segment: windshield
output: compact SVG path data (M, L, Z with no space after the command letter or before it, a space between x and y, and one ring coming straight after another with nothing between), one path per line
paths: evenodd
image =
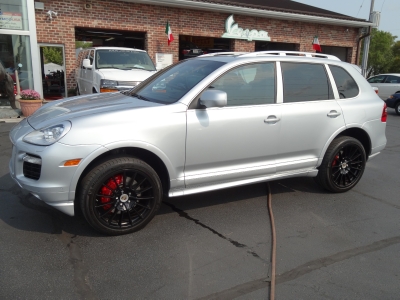
M96 50L96 69L103 69L110 68L127 70L136 69L141 69L151 71L155 71L155 67L152 61L147 53L138 51L130 50L109 49L107 50Z
M153 102L169 104L177 101L194 87L198 83L203 79L221 66L225 64L224 62L196 59L194 60L186 60L171 67L163 72L157 73L151 77L152 80L137 88L131 91L129 95L145 100Z

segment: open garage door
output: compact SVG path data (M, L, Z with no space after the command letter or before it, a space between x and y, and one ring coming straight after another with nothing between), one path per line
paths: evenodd
M179 38L179 58L180 60L189 58L209 53L222 52L227 52L231 51L231 40L227 39L208 37L189 36L181 35Z
M255 51L298 51L298 45L294 43L286 43L272 42L256 41L255 44Z
M98 46L121 47L135 48L138 49L145 50L145 32L122 31L114 30L101 29L89 28L75 28L75 36L76 44L77 48L91 46L95 47Z

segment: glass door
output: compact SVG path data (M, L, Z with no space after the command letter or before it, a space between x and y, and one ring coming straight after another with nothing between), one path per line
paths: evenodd
M69 96L67 94L67 89L65 71L65 54L63 45L49 44L39 44L40 62L42 78L43 96L46 101L58 100Z

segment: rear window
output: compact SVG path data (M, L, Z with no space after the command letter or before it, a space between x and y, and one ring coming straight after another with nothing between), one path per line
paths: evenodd
M334 99L330 83L327 76L324 65L320 64L300 63L292 63L282 62L281 66L283 78L284 96L283 102L299 102Z
M342 68L337 66L329 65L330 68L335 81L336 85L338 89L339 95L341 99L349 98L353 98L359 94L359 89L355 81L347 71L346 71Z

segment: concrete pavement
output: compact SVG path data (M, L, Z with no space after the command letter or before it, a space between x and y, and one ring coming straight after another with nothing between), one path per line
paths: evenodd
M20 109L13 109L9 106L0 106L0 123L5 123L3 122L10 123L15 123L19 122L24 118Z

